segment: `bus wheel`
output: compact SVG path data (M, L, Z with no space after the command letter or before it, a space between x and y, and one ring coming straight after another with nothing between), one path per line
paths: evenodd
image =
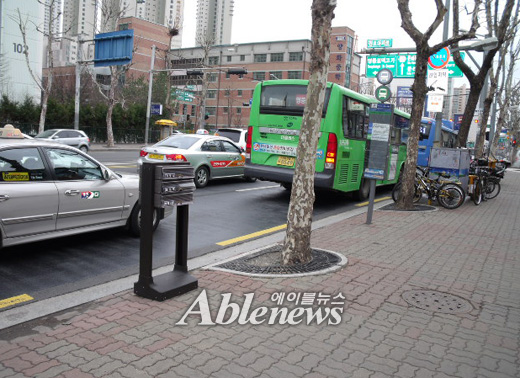
M355 199L361 201L365 200L369 197L370 185L370 181L367 179L362 179L362 181L359 190L357 190L354 194Z

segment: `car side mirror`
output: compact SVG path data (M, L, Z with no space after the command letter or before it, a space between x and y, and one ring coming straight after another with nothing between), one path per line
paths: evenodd
M112 175L110 171L108 171L108 169L103 168L102 171L103 175L103 179L106 181L110 181L112 177Z

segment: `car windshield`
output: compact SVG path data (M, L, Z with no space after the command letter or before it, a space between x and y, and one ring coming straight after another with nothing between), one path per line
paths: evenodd
M53 135L56 131L57 130L50 129L52 130L47 130L40 133L36 135L36 138L47 138Z
M158 142L154 147L167 147L183 149L188 149L200 139L192 136L184 135L175 135Z
M241 131L237 130L218 130L218 135L226 137L237 143L241 140L240 139Z

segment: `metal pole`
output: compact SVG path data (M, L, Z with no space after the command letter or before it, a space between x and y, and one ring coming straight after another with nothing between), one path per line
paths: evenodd
M174 269L186 272L188 271L187 266L188 237L189 215L189 205L177 206L176 234L176 244L175 265Z
M156 47L154 44L152 47L152 53L150 70L149 75L149 86L148 91L147 110L146 116L145 133L145 145L148 144L149 125L150 121L151 106L151 102L153 83L153 72L155 60L155 55Z
M376 181L375 179L370 179L369 202L367 212L367 217L366 224L370 224L372 223L372 219L374 204L375 197Z
M443 115L443 111L437 112L436 117L435 125L434 146L436 147L440 147L441 141L442 123ZM444 17L443 34L443 41L446 41L448 38L449 28L450 6L450 0L446 0L446 5L447 12Z

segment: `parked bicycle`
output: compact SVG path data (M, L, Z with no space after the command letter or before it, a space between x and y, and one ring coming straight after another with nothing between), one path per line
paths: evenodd
M424 169L417 166L414 188L415 186L413 201L415 203L419 202L424 193L427 195L429 204L436 200L441 206L447 209L455 209L459 207L464 203L465 195L463 188L457 183L453 181L446 181L451 176L441 173L434 179L430 178L430 173L428 168ZM397 203L401 195L401 189L402 185L399 181L394 187L392 194L392 198Z
M477 160L473 160L470 164L470 175L477 175L480 177L481 181L483 200L495 198L500 192L501 188L500 181L505 176L506 165L499 162L493 161L486 159L479 159Z

